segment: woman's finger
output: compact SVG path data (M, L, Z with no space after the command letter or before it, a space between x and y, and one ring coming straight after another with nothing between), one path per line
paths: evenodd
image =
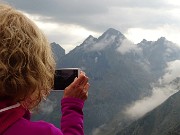
M88 82L84 87L84 91L85 90L88 92L90 85Z
M83 74L79 74L81 75L76 79L74 81L71 85L72 87L76 87L80 85L86 85L84 84L88 82L88 78Z

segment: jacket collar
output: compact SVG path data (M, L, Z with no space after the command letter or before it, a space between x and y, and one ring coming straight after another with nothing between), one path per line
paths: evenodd
M0 113L10 110L16 108L20 106L20 103L16 103L16 104L10 106L0 109Z
M1 101L0 104L0 128L1 126L0 130L0 134L1 134L9 127L13 124L19 119L23 117L27 119L30 119L30 114L29 110L27 110L22 106L18 103L15 103L9 100L3 100L5 101Z

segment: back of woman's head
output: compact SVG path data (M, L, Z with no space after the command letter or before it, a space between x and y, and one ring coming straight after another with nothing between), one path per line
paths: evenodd
M28 18L18 11L9 6L4 4L0 4L0 99L4 98L6 97L18 102L22 101L26 102L27 107L30 108L36 106L40 102L42 98L47 96L53 84L53 81L55 64L49 44L46 38L36 25Z

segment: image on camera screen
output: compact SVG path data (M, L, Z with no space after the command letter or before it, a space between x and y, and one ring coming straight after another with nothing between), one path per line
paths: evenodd
M60 69L62 70L57 70L55 71L54 84L53 90L63 90L73 82L76 77L78 77L78 70L76 69Z

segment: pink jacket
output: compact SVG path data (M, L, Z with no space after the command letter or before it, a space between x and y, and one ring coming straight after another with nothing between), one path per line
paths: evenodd
M12 108L11 111L12 112L9 116L9 117L4 115L0 112L0 135L84 135L83 124L83 114L82 110L84 105L84 103L82 100L73 98L63 98L61 102L62 117L61 120L61 130L58 128L57 128L52 124L42 121L33 122L23 117L22 117L17 120L14 121L16 122L6 122L7 119L11 117L11 121L15 118L11 116L16 115L16 116L20 115L21 111L20 113L16 113L14 108L14 114ZM8 126L8 123L12 123L10 124Z

